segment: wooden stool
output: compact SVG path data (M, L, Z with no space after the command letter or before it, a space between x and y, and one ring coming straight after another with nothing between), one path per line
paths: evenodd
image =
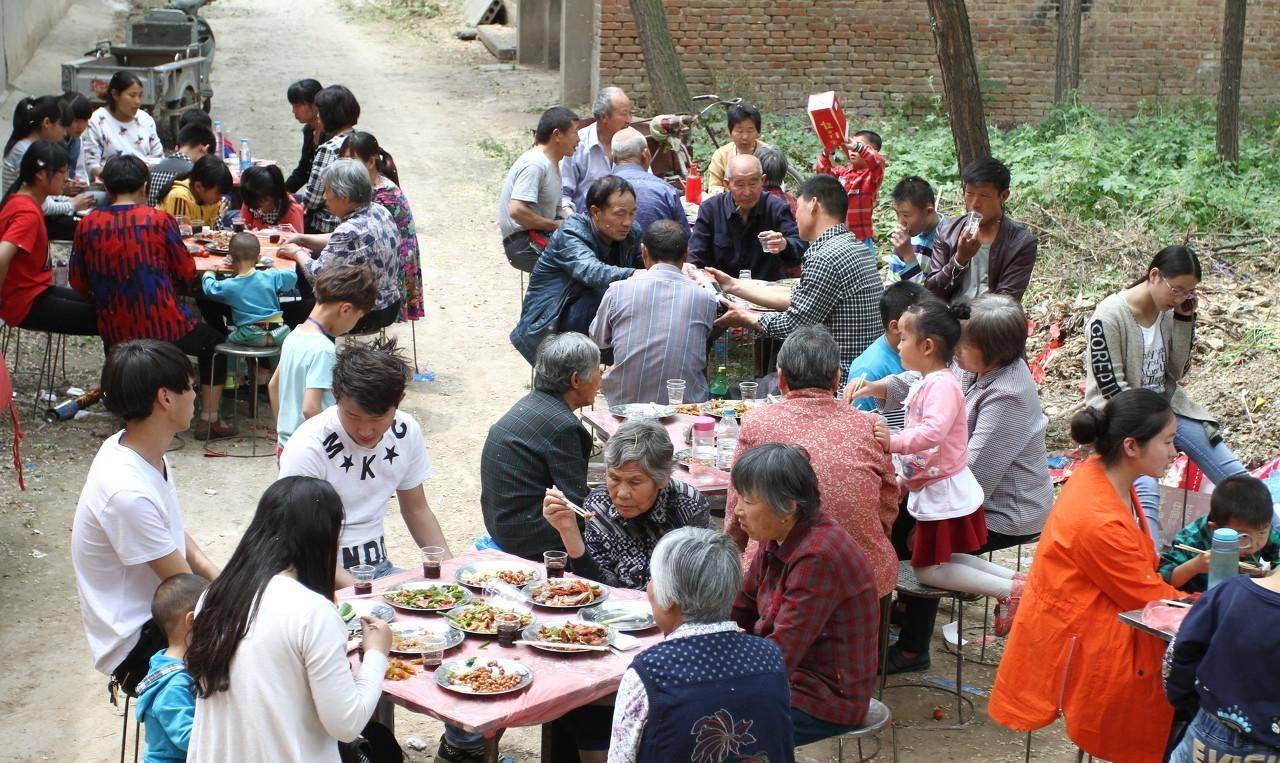
M838 751L838 760L843 763L844 740L849 739L856 741L858 752L858 763L877 758L882 749L881 735L886 728L889 730L892 760L896 763L898 759L895 733L890 709L880 701L873 698L870 703L866 717L862 726L837 737ZM875 751L869 756L864 756L862 748L862 739L874 737L878 743Z

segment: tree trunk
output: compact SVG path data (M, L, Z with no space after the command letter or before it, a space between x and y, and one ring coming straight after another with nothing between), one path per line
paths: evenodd
M958 163L960 169L975 159L990 155L990 147L967 11L964 0L928 0L930 23L934 33L944 92Z
M685 78L667 21L666 11L661 0L629 0L638 38L642 49L654 107L658 113L685 114L693 112L693 105Z
M1216 141L1218 155L1222 160L1234 164L1238 161L1238 147L1241 73L1246 11L1246 0L1226 0L1225 5L1220 64L1220 78L1217 105L1217 128Z
M1055 71L1055 104L1061 105L1070 99L1073 93L1079 89L1082 0L1059 0L1057 49Z

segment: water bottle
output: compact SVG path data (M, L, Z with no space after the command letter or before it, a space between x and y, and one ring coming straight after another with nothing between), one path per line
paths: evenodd
M733 466L740 429L736 419L736 410L732 407L726 407L721 420L715 429L717 457L717 466L721 469L730 470Z
M215 154L219 159L224 159L224 142L222 123L220 120L214 120L213 125L213 129L215 137L215 143L216 147Z
M252 163L252 159L250 149L250 141L246 138L240 139L239 154L239 166L241 172L245 171Z
M715 422L712 417L702 416L694 419L691 436L692 446L692 453L690 467L691 474L696 477L714 471L716 462Z
M1239 571L1239 535L1237 531L1229 528L1219 528L1213 532L1210 554L1208 585L1209 589L1237 575Z

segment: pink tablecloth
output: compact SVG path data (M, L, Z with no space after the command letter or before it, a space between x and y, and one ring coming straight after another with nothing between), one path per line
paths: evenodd
M685 466L676 466L673 478L694 486L705 494L722 494L727 492L730 480L728 473L718 471L708 477L694 476ZM605 440L614 434L623 421L606 410L597 410L584 413L583 420ZM690 447L685 438L685 432L692 424L695 417L684 414L678 414L666 421L664 425L677 452Z
M447 691L437 685L434 672L424 671L404 681L384 681L383 694L396 704L414 712L423 713L470 731L492 736L504 728L542 724L560 717L569 711L615 692L634 655L663 639L657 628L634 635L642 641L641 647L622 654L611 651L558 655L525 646L506 648L498 646L496 639L467 635L462 644L446 653L445 660L474 655L518 660L533 669L534 679L528 688L515 694L492 697L473 697ZM476 561L507 560L524 565L529 561L497 551L468 551L442 565L442 580L451 581L457 567ZM399 583L424 579L420 568L374 581L374 591L383 590ZM535 608L534 613L539 623L556 623L573 619L574 611ZM611 598L622 600L644 600L645 594L640 591L612 588ZM422 617L397 609L397 622L437 617L433 615ZM338 599L352 595L351 588L338 591ZM352 663L357 665L359 659L353 652Z

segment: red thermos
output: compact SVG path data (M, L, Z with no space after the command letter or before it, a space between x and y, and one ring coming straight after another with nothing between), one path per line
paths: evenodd
M689 203L696 204L700 204L702 200L702 180L696 163L691 162L689 173L685 180L685 198Z

